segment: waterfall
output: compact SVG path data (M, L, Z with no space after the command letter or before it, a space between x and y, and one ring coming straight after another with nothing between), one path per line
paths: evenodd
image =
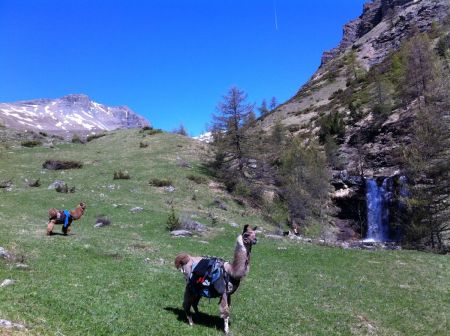
M367 235L365 241L371 241L380 242L388 240L389 232L389 214L388 203L391 196L392 182L389 178L385 178L381 186L378 186L377 181L373 179L366 179L367 221Z

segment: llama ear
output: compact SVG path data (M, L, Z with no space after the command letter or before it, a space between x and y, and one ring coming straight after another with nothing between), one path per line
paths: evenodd
M249 225L247 223L244 227L242 234L246 233L248 229Z

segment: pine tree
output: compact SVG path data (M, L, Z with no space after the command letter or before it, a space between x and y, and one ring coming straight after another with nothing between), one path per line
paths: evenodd
M264 116L268 114L270 111L267 106L266 100L264 98L263 100L260 107L258 109L260 113L260 116Z
M270 110L273 111L278 105L278 103L276 97L272 97L270 104Z
M217 106L217 114L213 116L214 122L212 130L214 139L213 145L216 147L216 159L219 158L222 162L221 166L228 175L232 176L237 174L239 178L243 176L244 156L248 148L245 145L248 137L245 131L245 123L250 121L254 115L254 105L247 103L247 94L236 87L232 87Z
M450 75L437 57L427 36L423 34L419 34L411 38L402 50L405 66L405 72L401 80L403 84L402 98L412 101L410 108L415 112L415 119L410 128L410 142L405 150L403 159L404 167L411 185L408 202L409 216L405 216L403 226L405 233L405 242L416 244L422 243L435 250L441 250L444 245L444 235L450 231L450 210L448 196L450 192L450 106L449 91Z
M296 137L282 154L280 176L282 183L283 195L288 205L290 216L294 225L312 216L317 217L323 217L324 213L324 204L328 203L330 173L327 167L325 156L318 143L314 138L305 139L300 137Z

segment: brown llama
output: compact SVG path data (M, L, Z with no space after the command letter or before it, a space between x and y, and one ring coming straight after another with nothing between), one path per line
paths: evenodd
M229 331L229 321L231 301L231 296L238 288L241 280L247 275L249 271L251 250L253 245L257 243L256 232L256 227L252 229L247 225L245 225L243 233L237 237L233 260L231 263L227 262L223 262L223 269L226 282L225 290L220 296L219 308L221 316L224 320L224 331L227 335ZM190 309L192 305L195 313L198 313L198 303L202 296L195 291L189 282L194 267L204 258L196 256L191 256L185 253L180 253L175 259L175 267L181 271L184 275L187 283L185 289L183 306L189 324L193 326L193 322Z
M80 202L78 206L73 210L58 210L54 208L49 209L48 213L49 217L49 221L47 225L47 235L53 235L53 229L55 224L62 224L62 231L65 236L70 232L71 228L72 221L80 219L83 215L86 208L86 202Z

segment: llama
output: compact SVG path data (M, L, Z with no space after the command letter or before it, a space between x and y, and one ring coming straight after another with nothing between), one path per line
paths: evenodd
M77 220L81 218L86 208L86 203L81 201L75 209L70 211L66 210L58 210L54 208L48 210L49 217L49 221L47 225L47 235L53 235L53 229L55 224L63 224L62 231L65 236L71 231L70 227L73 220Z
M251 250L253 245L257 243L256 232L256 227L252 229L247 225L245 225L243 232L237 239L234 254L234 258L231 263L227 262L223 262L223 268L227 281L224 292L220 297L219 307L221 315L224 321L224 332L228 335L229 329L229 322L231 299L231 295L238 289L240 282L249 272ZM191 256L185 253L180 253L175 259L175 267L181 271L185 277L187 283L184 295L183 307L187 317L189 325L194 325L190 311L191 305L197 314L198 312L198 305L201 295L193 291L189 283L193 270L193 266L198 264L204 257Z

